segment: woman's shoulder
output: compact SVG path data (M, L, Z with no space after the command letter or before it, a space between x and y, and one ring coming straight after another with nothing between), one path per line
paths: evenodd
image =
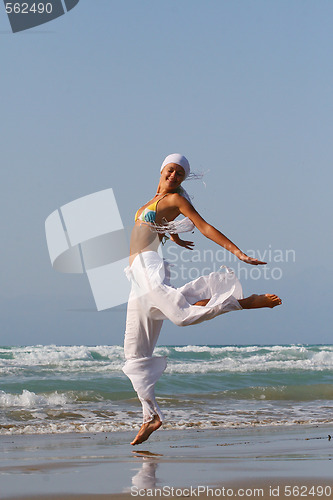
M176 193L168 193L166 197L164 198L167 200L171 203L179 203L183 201L184 199L184 198L181 194L174 192Z
M171 205L179 207L184 205L188 205L189 203L187 199L179 193L169 193L167 197L166 197L171 207Z

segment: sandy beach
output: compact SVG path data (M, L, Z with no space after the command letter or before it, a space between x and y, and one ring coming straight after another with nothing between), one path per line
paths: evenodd
M180 498L191 497L211 498L237 496L268 498L294 498L303 496L313 498L333 498L332 460L333 456L333 439L328 439L333 433L332 426L309 426L299 425L224 430L201 430L191 429L180 431L160 430L153 435L148 442L134 448L128 445L133 435L129 432L81 434L1 436L0 486L0 499L88 499L160 497Z

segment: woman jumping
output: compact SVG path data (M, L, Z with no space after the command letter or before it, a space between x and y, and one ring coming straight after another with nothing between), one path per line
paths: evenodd
M194 243L180 239L178 233L192 231L195 227L205 236L233 254L240 260L251 265L267 264L245 254L231 241L214 227L206 222L194 208L187 193L181 185L186 178L191 177L189 161L181 154L172 154L166 157L161 167L161 173L157 191L154 197L136 212L131 238L129 267L125 271L131 282L131 290L128 304L124 348L126 362L123 371L130 379L143 408L143 423L137 435L131 444L135 445L146 441L152 433L162 425L163 417L155 398L154 386L166 368L166 357L152 356L164 319L168 319L179 326L193 325L213 318L229 311L267 307L272 308L281 304L281 299L275 294L252 295L243 299L242 286L232 271L217 271L198 278L178 288L172 287L169 280L169 266L158 253L159 246L165 234L169 234L172 241L185 248L192 249ZM174 220L181 214L185 217L180 220Z

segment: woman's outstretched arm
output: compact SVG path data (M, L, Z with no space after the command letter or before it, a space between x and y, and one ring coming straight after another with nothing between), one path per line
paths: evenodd
M254 265L265 264L267 263L256 259L252 258L248 256L243 252L230 240L222 233L213 226L206 222L194 208L185 198L178 194L173 194L173 200L181 213L192 221L201 233L206 237L232 253L243 262Z

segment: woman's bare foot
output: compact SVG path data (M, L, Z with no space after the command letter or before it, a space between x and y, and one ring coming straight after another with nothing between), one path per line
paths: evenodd
M151 434L159 428L162 424L162 423L158 415L155 415L153 419L149 422L143 424L140 429L134 440L129 444L134 445L140 444L148 439Z
M266 307L272 308L281 304L282 300L276 295L272 294L266 294L258 295L254 294L246 298L242 299L238 301L243 309L261 308Z

